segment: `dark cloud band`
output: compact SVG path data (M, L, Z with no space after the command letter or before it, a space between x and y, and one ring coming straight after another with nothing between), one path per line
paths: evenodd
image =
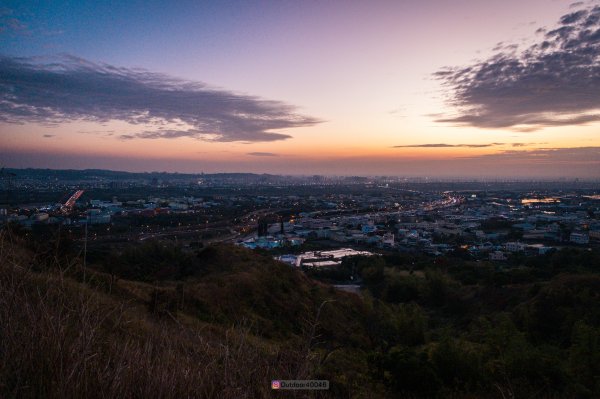
M295 107L284 103L212 88L200 83L186 81L143 70L120 68L104 64L97 64L65 55L59 62L40 64L31 59L0 57L0 121L16 123L34 122L55 124L75 120L106 122L110 120L120 120L135 124L156 126L157 129L120 137L124 139L144 138L149 139L186 137L227 142L234 141L254 142L282 140L291 137L276 130L313 125L321 122L317 119L297 114Z
M519 131L532 131L543 127L586 124L600 120L600 5L568 13L561 18L557 27L549 31L537 30L544 36L539 42L519 52L503 49L493 57L465 67L444 69L435 74L448 91L450 98L449 102L459 110L459 115L438 118L436 121L487 128L509 128Z
M246 154L252 156L267 157L275 157L279 156L278 154L269 152L251 152Z
M461 159L496 162L500 165L503 164L518 163L527 164L564 165L583 164L595 167L600 164L600 147L574 147L572 148L541 148L530 150L508 150L493 154L480 155L475 157L464 157Z
M455 144L437 143L435 144L424 144L402 145L395 146L392 148L481 148L506 145L503 143L496 143L474 144Z

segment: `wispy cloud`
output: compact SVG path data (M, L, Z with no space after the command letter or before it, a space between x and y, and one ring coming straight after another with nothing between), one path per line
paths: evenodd
M438 143L433 144L423 144L401 145L397 145L392 148L481 148L499 146L505 145L505 143L496 143L474 144L456 144Z
M104 136L112 136L115 134L115 130L79 130L81 131L77 131L77 133L84 134L88 134Z
M270 101L257 97L209 87L202 83L187 81L140 69L121 68L105 64L97 64L71 56L63 56L58 61L50 63L39 63L37 59L0 57L0 121L12 123L36 122L53 124L76 120L85 120L99 122L118 120L140 125L140 132L121 136L122 139L144 138L148 139L188 137L205 140L229 142L234 141L253 142L283 140L292 137L276 130L319 124L318 119L298 114L295 107L278 101Z
M61 29L50 29L45 26L45 24L40 24L35 27L31 27L23 18L21 15L16 15L12 9L5 7L0 7L0 35L6 35L14 37L21 36L42 36L51 37L60 35L65 32Z
M473 144L451 144L445 143L423 144L401 145L394 146L391 148L481 148L501 146L523 147L528 146L547 144L548 143L531 143L516 142L512 143L495 143Z
M535 143L524 143L516 142L509 144L513 147L521 147L537 145L543 145L548 144L547 142Z
M449 102L458 109L458 115L437 118L437 122L443 122L487 128L508 128L524 132L536 130L542 127L585 124L600 120L600 6L591 6L586 8L573 11L561 17L557 25L550 30L540 29L536 32L543 35L538 42L520 51L502 44L496 48L497 54L489 58L464 67L443 69L435 74L449 92Z
M21 35L28 35L31 33L29 27L21 19L14 15L13 10L9 8L5 7L0 7L0 34Z
M6 33L16 35L27 35L31 33L27 25L18 18L3 16L5 17L0 17L0 33Z
M388 114L394 117L401 118L407 117L406 116L407 107L403 106L400 106L396 108L389 111L388 110Z
M252 156L267 157L275 157L280 155L274 153L268 152L251 152L246 154Z
M496 162L500 165L509 163L530 164L564 165L581 164L596 166L600 165L600 147L573 147L571 148L539 148L531 150L508 150L493 154L488 154L471 157L461 157L464 159L482 160Z
M56 136L52 134L51 134L44 134L43 137L46 138L51 138Z

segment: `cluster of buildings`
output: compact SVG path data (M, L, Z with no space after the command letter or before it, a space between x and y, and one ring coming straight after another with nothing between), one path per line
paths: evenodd
M264 237L254 234L239 243L245 247L269 249L287 246L299 246L307 240L330 240L340 245L349 244L359 244L390 248L394 246L395 240L393 232L388 231L381 225L375 223L383 218L373 218L369 216L358 216L323 218L316 218L302 212L300 218L291 220L287 222L274 223L269 226Z
M111 201L94 199L87 201L77 201L73 210L68 213L64 212L64 204L58 203L53 205L31 206L26 206L14 209L9 213L5 208L0 214L0 221L13 222L28 228L41 224L87 225L104 225L113 223L116 217L127 216L153 217L162 214L170 214L177 213L184 214L202 209L220 206L219 202L212 200L207 201L202 198L188 197L179 197L163 198L153 197L145 199L133 200L121 202L114 196Z
M328 247L332 246L366 248L371 247L392 251L420 252L436 256L455 251L461 251L477 259L488 259L494 261L505 261L513 254L519 253L528 256L542 255L566 246L600 246L600 197L582 195L578 193L561 193L553 195L536 193L472 194L453 195L446 194L436 199L432 195L430 203L422 203L415 209L375 211L358 215L328 214L324 212L303 213L288 222L269 225L267 236L246 238L239 244L252 248L259 247L269 249L284 246L289 242L300 243L307 241L326 242ZM329 263L315 262L313 266L323 266Z
M461 203L461 198L444 194L426 194L417 196L412 193L402 200L392 193L388 193L384 196L342 194L338 195L328 195L325 199L309 196L308 201L320 201L322 204L312 204L317 210L310 212L301 212L295 217L286 222L272 223L261 235L261 231L242 240L240 244L247 247L270 249L288 245L298 245L307 240L327 240L341 246L350 244L376 247L390 249L397 247L398 231L393 226L402 209L436 209L449 207Z
M368 251L360 251L349 248L340 248L340 249L324 251L310 251L295 255L289 254L276 257L278 260L296 267L330 267L339 266L341 263L343 258L350 256L373 256L374 254Z
M111 225L141 218L147 226L151 218L166 214L191 226L189 234L201 233L192 224L207 223L212 216L219 217L220 228L227 231L239 244L249 248L278 249L277 253L302 251L302 244L315 243L311 248L344 249L353 248L363 251L395 251L424 253L435 256L458 251L478 259L507 260L512 254L539 255L567 246L589 247L600 246L600 195L593 189L578 189L564 190L557 182L556 187L529 191L522 188L501 190L497 184L491 185L477 184L478 189L432 190L438 185L428 185L428 190L411 189L407 184L400 186L393 182L373 182L357 178L345 185L340 181L315 176L297 180L293 193L284 187L273 186L280 178L241 174L202 176L203 181L235 182L244 179L262 183L253 189L235 187L225 190L213 189L210 195L169 195L131 200L78 200L70 212L64 212L64 204L0 209L0 222L15 222L27 227L49 224L84 225ZM309 258L295 255L294 262L321 266L335 261L328 258L322 262L313 251ZM265 225L258 221L269 214L292 215ZM123 187L118 195L132 198ZM326 184L341 184L334 190ZM160 186L160 180L152 184Z

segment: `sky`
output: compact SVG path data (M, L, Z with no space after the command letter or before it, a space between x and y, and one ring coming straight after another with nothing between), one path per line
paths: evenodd
M600 178L600 1L575 2L553 0L287 1L46 1L4 1L0 5L0 162L1 166L73 169L98 168L129 171L240 172L288 174L420 176L435 177Z

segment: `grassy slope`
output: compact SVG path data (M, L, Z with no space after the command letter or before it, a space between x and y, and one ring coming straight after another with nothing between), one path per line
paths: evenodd
M62 269L47 266L47 259L38 258L17 241L3 237L0 244L0 395L4 397L178 397L250 398L271 396L270 379L327 378L333 381L332 390L322 397L358 396L367 398L373 387L362 388L361 384L367 377L363 350L370 346L369 336L364 327L365 305L355 296L334 291L311 281L302 274L270 259L239 248L223 246L211 248L203 252L203 277L191 277L182 282L162 282L157 285L121 279L111 284L110 276L87 269L85 285L80 265L62 265Z
M270 379L330 379L332 390L322 393L295 392L285 397L429 397L471 398L476 397L598 397L600 368L600 280L597 262L585 252L577 263L545 259L526 280L512 279L514 271L499 272L479 264L475 269L464 263L452 275L435 268L411 274L400 268L386 266L381 259L368 258L360 273L372 293L361 297L336 291L265 255L232 246L212 246L195 255L183 255L170 247L137 246L133 255L100 258L125 261L121 268L99 263L83 271L78 261L54 243L31 252L23 241L0 234L0 397L157 397L258 398L279 395L269 389ZM122 276L132 272L136 280L115 277L96 270L120 270ZM546 273L552 269L546 280L535 276Z

